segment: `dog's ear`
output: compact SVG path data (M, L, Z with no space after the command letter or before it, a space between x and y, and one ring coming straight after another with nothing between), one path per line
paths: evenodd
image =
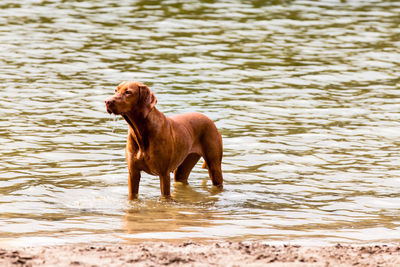
M141 84L138 89L139 89L140 99L140 105L141 105L143 109L143 113L144 117L147 117L151 110L153 109L157 102L157 99L154 94L149 88L147 85Z

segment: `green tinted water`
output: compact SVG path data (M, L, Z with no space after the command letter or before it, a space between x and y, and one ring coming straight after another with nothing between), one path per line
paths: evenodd
M0 226L1 246L97 241L125 241L179 239L260 239L269 241L326 243L333 242L396 242L400 240L400 15L400 3L395 1L165 1L65 1L3 0L0 4ZM132 79L147 83L157 95L159 109L167 114L195 111L205 113L215 121L224 138L224 191L216 195L211 193L207 172L196 166L189 179L190 187L175 185L173 203L159 201L160 190L157 176L142 175L139 202L127 203L127 169L124 157L124 147L127 129L126 122L106 114L103 101L120 81Z

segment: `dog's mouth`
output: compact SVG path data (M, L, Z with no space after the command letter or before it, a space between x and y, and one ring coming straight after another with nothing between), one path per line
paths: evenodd
M105 103L106 111L110 114L120 115L121 113L118 111L119 109L116 101L115 98L112 97L108 99L104 101L106 102Z
M134 129L134 126L132 122L129 118L126 113L122 112L118 112L115 107L115 105L111 102L106 102L106 109L109 114L120 115L124 118L127 123Z
M110 114L118 115L122 115L123 114L119 112L114 103L107 103L106 106L106 111Z
M109 114L113 114L114 113L107 105L106 109Z

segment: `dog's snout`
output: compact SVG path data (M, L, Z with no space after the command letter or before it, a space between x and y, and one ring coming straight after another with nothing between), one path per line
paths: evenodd
M105 99L105 104L108 106L113 104L114 102L115 101L111 99L107 99L106 101Z
M111 113L109 114L113 113L113 112L115 105L115 100L113 99L106 99L105 102L106 108L108 113Z

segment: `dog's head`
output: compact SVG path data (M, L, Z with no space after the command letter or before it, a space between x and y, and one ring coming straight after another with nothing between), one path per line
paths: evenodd
M131 112L140 113L146 118L148 114L156 104L157 100L155 96L148 86L139 82L135 81L125 81L118 85L113 96L105 100L106 107L108 113L112 113L118 115L124 115Z

